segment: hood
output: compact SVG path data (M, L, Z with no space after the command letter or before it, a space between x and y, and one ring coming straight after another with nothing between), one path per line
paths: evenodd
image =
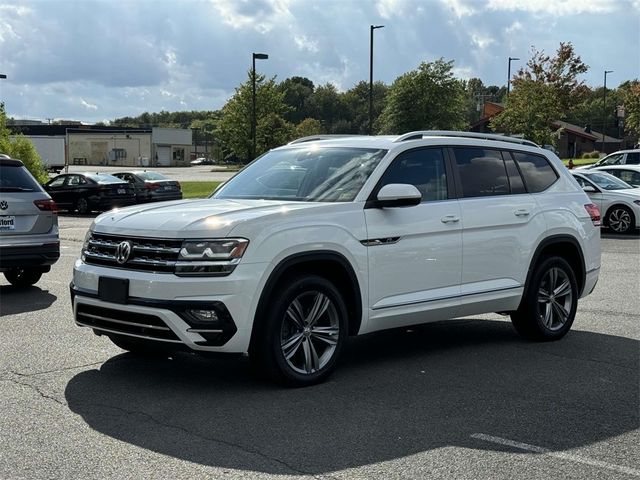
M603 194L611 195L615 195L627 198L631 201L635 200L640 199L640 188L631 188L633 189L615 190L603 190Z
M313 208L325 204L309 202L296 202L261 200L240 200L205 199L201 200L183 200L141 205L112 210L97 217L91 228L98 233L151 237L182 238L213 238L224 237L239 223L258 217L294 210Z

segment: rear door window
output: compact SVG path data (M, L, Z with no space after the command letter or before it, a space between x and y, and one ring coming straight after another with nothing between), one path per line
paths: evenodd
M462 197L467 198L500 195L505 195L510 193L509 179L503 159L500 151L488 149L477 148L455 147L453 149L455 161L458 169L462 191Z
M625 164L632 165L636 165L640 164L640 152L632 152L627 154L626 160Z
M558 175L545 157L533 154L521 152L512 152L522 174L527 190L531 193L536 193L541 192L547 189L558 179Z

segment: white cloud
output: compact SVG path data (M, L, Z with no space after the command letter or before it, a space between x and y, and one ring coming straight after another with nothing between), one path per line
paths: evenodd
M486 9L497 11L522 11L526 12L561 16L585 13L607 13L616 10L620 4L617 0L490 0Z
M496 40L487 34L473 33L471 36L471 41L473 45L483 50L495 43L496 43Z
M516 21L504 30L507 35L511 35L515 33L519 32L523 30L523 25L518 21Z
M318 53L319 49L318 41L312 40L305 35L294 35L294 41L299 50L303 51L307 51L311 53Z
M389 19L395 16L401 16L405 14L405 9L407 5L407 0L377 0L376 5L376 9L379 15L384 19Z
M292 0L211 0L211 2L220 15L224 23L235 29L252 28L261 33L266 33L272 31L276 24L282 23L288 19L292 18L289 8Z
M474 75L474 71L472 67L466 66L454 66L454 68L452 69L455 76L462 79L467 80L473 77Z
M98 109L97 105L89 103L83 99L81 99L81 102L80 102L83 107L89 110L96 110Z
M452 11L457 18L474 15L478 11L472 6L472 2L470 2L463 0L440 0L440 2L447 8Z

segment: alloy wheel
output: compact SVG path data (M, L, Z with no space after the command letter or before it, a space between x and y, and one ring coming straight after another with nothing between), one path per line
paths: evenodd
M573 295L570 279L566 272L562 269L557 267L553 267L543 276L538 293L538 303L539 313L543 323L546 328L552 331L560 330L565 324L569 318L572 309Z
M618 233L623 233L627 231L630 227L631 223L631 217L629 213L626 209L619 208L612 211L609 216L609 220L608 224L611 229Z
M312 374L321 370L333 357L337 347L340 331L338 311L331 299L323 293L318 291L307 291L298 295L290 304L286 310L282 323L280 337L282 354L289 367L299 374Z

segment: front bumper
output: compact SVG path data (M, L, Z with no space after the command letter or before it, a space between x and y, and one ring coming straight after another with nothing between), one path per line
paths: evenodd
M179 347L185 346L192 350L227 353L247 353L255 309L260 291L259 283L268 264L240 264L228 277L179 277L173 274L138 271L90 265L78 260L75 265L71 292L74 317L76 324L94 329L97 333L128 335ZM100 277L128 279L128 291L123 303L119 300L113 301L99 289ZM199 322L189 314L188 310L214 310L218 315L219 322Z
M59 242L53 242L49 243L39 243L30 245L0 246L0 271L5 271L14 268L35 268L42 267L42 271L49 271L51 266L59 259L60 253L60 246Z

